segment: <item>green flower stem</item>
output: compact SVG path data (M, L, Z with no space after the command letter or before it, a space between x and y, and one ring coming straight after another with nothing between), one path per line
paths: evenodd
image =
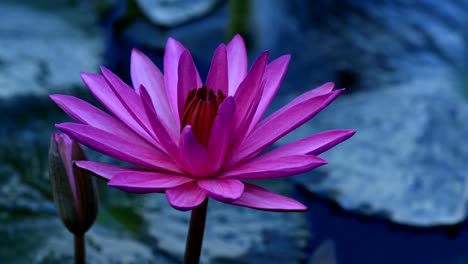
M192 210L191 216L187 238L185 254L184 261L185 264L198 264L200 259L204 233L206 219L208 204L208 197L204 202L197 207Z
M84 234L80 235L74 235L74 241L75 249L74 256L75 260L75 264L85 264L85 243Z

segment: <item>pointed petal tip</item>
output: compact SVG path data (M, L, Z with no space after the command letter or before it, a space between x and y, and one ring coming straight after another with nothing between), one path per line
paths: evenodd
M135 63L135 60L137 60L141 58L148 58L146 54L137 48L132 48L131 55L131 59L130 57L131 62Z
M285 54L281 56L276 59L277 60L283 60L286 62L284 63L289 63L291 59L291 54Z
M293 199L290 199L294 201L294 204L291 204L287 209L285 208L280 208L276 210L274 210L272 211L279 212L304 212L308 210L308 207L305 205Z
M135 64L135 61L139 59L143 56L145 56L143 52L136 48L132 48L131 52L130 61L131 64Z
M319 165L316 167L321 166L328 164L328 161L320 157L319 157L312 155L307 155L310 156L314 157L314 159L316 160L315 164Z
M84 83L86 84L86 80L87 80L91 78L96 77L97 74L99 77L99 74L86 72L80 72L80 76Z
M245 42L242 36L238 33L231 39L227 45L232 47L233 45L237 47L244 47L245 49Z
M134 47L133 49L132 47L131 54L131 55L136 54L141 54L142 53L138 48Z
M345 129L340 131L342 132L341 141L339 142L342 142L352 137L356 134L356 130L352 129Z
M216 49L223 48L225 49L226 47L227 46L223 43L222 43L218 45Z
M64 96L60 94L50 94L49 97L50 99L56 103L58 102L56 101L59 101L61 96Z
M259 58L262 57L260 58L266 57L267 62L268 60L268 59L270 55L270 54L269 50L265 50L265 51L261 53L261 55L257 58Z
M236 33L232 39L231 41L235 39L239 39L243 41L243 39L241 35L239 34L241 33Z
M62 103L66 103L66 100L70 100L77 99L76 97L70 95L62 94L51 94L50 93L49 98L58 105L60 105Z
M322 166L328 164L329 162L325 160L321 161L320 161L317 163L321 165L318 166Z
M322 95L323 96L328 96L327 100L325 100L325 104L328 105L330 103L344 92L345 92L346 89L345 88L341 88L339 89L333 90L326 94ZM334 85L333 83L330 84ZM329 88L332 89L334 88ZM330 87L332 87L331 85Z
M182 57L183 56L191 56L191 54L189 50L185 48L184 48L181 54L181 59Z
M116 75L113 72L104 66L100 66L100 68L102 75L106 81L107 82L109 83L112 76L112 75Z
M251 65L251 69L249 70L251 70L253 65L257 62L257 63L261 61L263 62L263 60L266 61L265 65L267 64L270 54L269 50L266 50L264 51L255 59L253 64Z
M330 132L334 132L338 133L337 138L339 138L341 139L340 143L341 142L347 139L348 139L353 136L356 132L356 130L352 129L339 129L341 130L337 130L327 131L319 133L320 134ZM315 155L314 153L313 155Z
M300 208L296 210L299 212L303 212L308 210L308 207L304 205Z
M84 167L83 161L75 161L74 160L73 165L78 167L84 169L83 165Z
M222 54L226 54L225 56L227 56L227 50L226 45L223 43L222 43L218 45L213 54L214 54L213 57L216 56L217 53L222 52ZM187 50L186 48L185 50ZM227 60L227 57L226 58Z
M247 207L259 210L267 211L280 212L301 212L307 210L307 206L294 199L275 193L256 185L245 183L245 191L239 199L232 202L230 204Z
M346 135L350 135L348 136L351 137L356 134L357 131L353 129L346 129L344 130L343 130Z
M339 96L343 93L344 93L346 89L344 88L339 88L341 89L333 90L331 93L330 99L331 98L333 100Z
M61 123L55 124L55 127L62 132L62 133L67 134L68 137L70 137L67 133L68 129L68 125L70 124L73 125L77 123L67 122L63 122L65 123Z
M295 208L291 208L290 210L287 211L298 212L303 212L308 210L308 207L301 203L297 202L297 206Z
M333 82L327 82L320 86L321 87L329 87L329 89L333 89L335 87L335 83Z
M81 77L86 76L93 74L94 73L85 72L81 71L83 72L80 72L80 75Z
M111 72L113 72L104 66L101 66L99 67L101 71L104 76L109 73Z
M179 58L179 61L178 66L183 60L186 64L188 62L193 63L193 65L196 72L196 68L195 63L191 54L189 50L185 48L183 48L183 50ZM180 67L179 65L178 68Z
M53 132L52 135L52 136L57 143L58 143L59 140L63 140L70 144L72 143L72 141L70 137L66 134L57 132Z
M62 126L66 123L57 123L59 124L55 124L55 127L60 130L62 130L60 129L64 127Z
M170 46L178 46L179 48L183 48L184 46L176 39L172 37L169 37L166 43L166 49Z
M105 78L102 75L97 73L82 72L81 71L80 76L83 82L91 91L92 93L92 89L93 87L95 88L100 85L101 85L101 81Z
M51 139L57 140L56 139L59 134L58 132L52 132L51 137Z
M342 93L347 89L345 88L342 88L335 90L332 92L336 92L341 94Z

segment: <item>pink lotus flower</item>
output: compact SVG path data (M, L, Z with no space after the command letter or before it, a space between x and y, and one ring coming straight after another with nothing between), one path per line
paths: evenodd
M108 69L101 67L102 75L82 72L81 77L96 98L111 112L112 116L75 97L63 95L51 95L52 100L77 122L57 124L57 128L84 145L115 158L141 166L135 167L116 166L89 161L78 161L76 165L109 181L108 185L132 193L165 192L168 202L178 210L188 210L198 206L209 196L221 202L264 210L279 211L301 211L307 209L304 205L292 199L272 192L242 180L249 180L285 177L307 172L328 162L316 156L352 136L354 130L334 130L320 133L280 147L266 153L261 152L285 135L312 118L334 100L344 89L333 91L334 84L328 83L301 95L285 106L264 119L260 120L281 84L290 59L288 54L268 63L269 52L264 52L255 61L248 72L245 44L238 34L228 45L220 44L216 50L204 85L201 80L189 51L179 42L171 38L167 42L164 58L164 74L141 52L134 48L131 58L131 74L134 90Z

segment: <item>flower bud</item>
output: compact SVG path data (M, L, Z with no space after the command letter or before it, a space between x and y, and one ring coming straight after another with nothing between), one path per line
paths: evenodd
M64 134L53 133L51 139L49 150L49 174L53 198L59 215L62 221L69 231L76 235L83 235L91 226L96 219L98 208L98 198L96 182L94 177L73 165L73 160L82 160L86 159L83 151L77 143Z

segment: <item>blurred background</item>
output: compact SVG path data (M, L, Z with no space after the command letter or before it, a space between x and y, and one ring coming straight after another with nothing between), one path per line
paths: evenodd
M129 62L131 48L138 47L161 68L165 43L169 35L179 40L191 51L202 76L206 76L213 52L219 43L228 42L235 33L240 33L246 41L251 61L264 50L270 50L272 59L289 52L292 56L289 70L270 111L277 109L299 94L331 80L347 92L311 121L277 143L282 144L322 130L352 128L358 131L354 137L322 155L330 164L308 173L288 179L263 182L266 187L300 200L309 206L308 213L271 213L210 202L202 259L202 263L268 263L347 264L428 263L459 264L468 263L468 227L467 223L468 175L468 0L441 1L431 0L410 1L306 0L230 0L1 0L0 5L0 203L0 259L2 263L73 263L73 239L58 218L52 201L47 172L47 149L54 124L69 120L48 98L49 93L71 94L96 103L79 78L79 72L98 72L98 66L105 65L129 83ZM181 263L189 214L173 210L161 194L131 195L106 187L100 180L100 209L97 221L87 235L87 256L90 263ZM116 161L88 150L89 159L117 163Z

